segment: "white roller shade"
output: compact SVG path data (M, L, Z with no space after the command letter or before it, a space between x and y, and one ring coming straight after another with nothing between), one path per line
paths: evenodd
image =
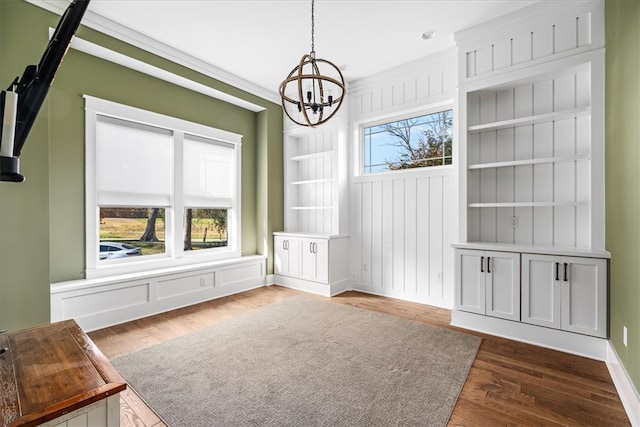
M96 179L98 204L105 206L121 206L166 207L171 205L172 185L172 149L173 133L168 130L99 115L96 124Z
M183 175L184 181L184 207L215 208L232 208L235 180L234 172L235 154L235 145L185 134L184 141Z

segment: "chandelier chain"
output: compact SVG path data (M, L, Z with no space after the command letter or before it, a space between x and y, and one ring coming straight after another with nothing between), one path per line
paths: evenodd
M314 43L314 0L312 0L311 11L311 52L315 52Z

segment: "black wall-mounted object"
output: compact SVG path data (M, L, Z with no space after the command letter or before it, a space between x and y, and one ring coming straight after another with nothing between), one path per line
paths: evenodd
M71 41L81 22L90 0L73 0L62 16L46 48L38 65L28 65L20 78L16 78L9 86L7 90L14 90L18 95L13 156L9 157L0 156L0 181L23 182L24 178L19 172L19 158L30 131L56 75L58 69L69 47ZM0 95L0 118L4 117L6 92L2 91ZM0 135L3 125L0 119Z

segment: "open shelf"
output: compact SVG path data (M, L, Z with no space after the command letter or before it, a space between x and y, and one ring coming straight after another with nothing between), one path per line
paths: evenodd
M330 206L292 206L288 209L295 210L326 210L331 209L334 207Z
M290 157L289 160L294 161L300 161L307 160L332 156L333 153L330 151L321 151L323 152L318 152Z
M332 179L313 179L309 180L305 180L295 181L288 183L291 185L306 185L311 184L328 183L332 182Z
M550 122L553 121L584 116L588 116L592 112L590 108L586 107L535 115L495 122L470 126L468 128L468 133L474 133L495 130L506 129L538 123Z
M468 170L508 167L525 166L530 165L545 164L564 163L584 160L589 161L590 157L572 156L566 157L553 157L534 159L529 159L509 161L494 162L490 163L473 164L468 166Z
M495 203L492 202L488 203L469 203L468 206L470 208L502 208L525 207L548 207L571 206L588 206L589 202L499 202Z

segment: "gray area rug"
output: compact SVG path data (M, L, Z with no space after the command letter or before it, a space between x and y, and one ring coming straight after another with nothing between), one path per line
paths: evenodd
M182 337L112 360L113 364L130 385L169 426L279 426L442 426L446 425L481 342L480 338L370 311L303 296L297 296L258 309Z

